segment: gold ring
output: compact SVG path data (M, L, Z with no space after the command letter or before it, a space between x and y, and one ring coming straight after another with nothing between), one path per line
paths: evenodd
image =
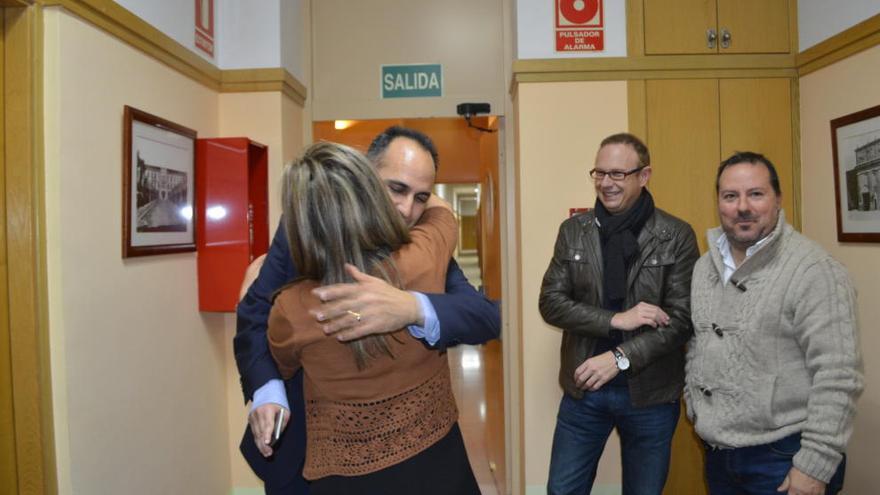
M349 310L347 310L347 313L355 317L356 321L359 322L362 320L362 316L360 313Z

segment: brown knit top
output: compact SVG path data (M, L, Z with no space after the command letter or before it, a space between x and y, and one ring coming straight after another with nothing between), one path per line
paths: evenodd
M285 289L276 299L269 318L268 336L271 352L283 377L290 378L300 367L304 368L304 394L306 407L307 447L303 477L312 480L331 475L355 476L375 472L413 457L445 436L457 419L458 414L451 388L446 353L428 349L404 328L388 335L386 339L395 358L382 356L369 360L366 369L358 370L352 352L347 345L325 335L308 311L321 303L310 291L319 285L313 281L301 281ZM444 291L447 265L457 241L457 224L451 212L444 208L428 208L411 232L412 241L393 255L405 289L436 293Z

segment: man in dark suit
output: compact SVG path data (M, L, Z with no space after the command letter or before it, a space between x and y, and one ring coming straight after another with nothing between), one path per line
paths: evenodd
M268 349L266 330L273 294L297 275L283 229L279 226L259 275L238 305L234 350L246 402L253 402L241 448L243 454L255 473L264 481L267 494L308 494L308 485L301 475L305 452L305 428L301 370L291 381L283 382ZM388 332L407 326L412 336L422 339L429 345L440 348L460 343L477 344L499 337L500 317L497 305L473 289L453 259L448 268L445 294L420 294L397 289L381 280L359 272L352 272L356 283L322 287L316 293L325 303L315 317L325 323L325 331L344 341L370 334ZM399 127L391 127L375 138L368 152L395 205L409 225L414 225L423 212L434 182L437 163L437 152L431 140L421 132ZM282 426L287 431L274 446L270 444L273 423L281 410L286 411ZM293 425L287 428L287 418L292 417Z

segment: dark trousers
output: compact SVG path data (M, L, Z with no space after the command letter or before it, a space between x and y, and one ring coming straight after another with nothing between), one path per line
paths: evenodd
M798 433L768 444L731 449L720 449L704 444L706 455L706 476L710 495L779 495L777 489L782 483L792 467L792 459L800 449L800 434ZM844 456L834 475L826 487L826 495L836 495L842 488L845 471L846 456Z
M667 476L671 453L671 442L680 413L679 401L635 409L631 404L628 388L624 386L606 386L595 392L587 392L580 401L564 395L560 404L551 455L548 489L548 495L584 495L590 493L596 474L598 463L612 429L616 428L620 436L622 461L623 495L661 495Z
M274 483L268 481L264 483L264 490L266 495L309 495L309 484L301 475L300 471L293 479L285 483Z
M394 494L409 495L480 495L480 491L470 466L459 427L456 422L447 435L424 451L409 459L379 471L359 476L329 476L312 481L310 491L312 495L358 495L375 494L390 495Z

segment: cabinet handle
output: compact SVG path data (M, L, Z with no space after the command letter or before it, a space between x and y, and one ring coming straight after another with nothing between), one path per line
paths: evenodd
M716 45L717 35L715 29L708 29L706 33L707 45L708 49L715 49Z
M730 32L725 28L721 28L721 48L726 49L730 47L732 37Z

